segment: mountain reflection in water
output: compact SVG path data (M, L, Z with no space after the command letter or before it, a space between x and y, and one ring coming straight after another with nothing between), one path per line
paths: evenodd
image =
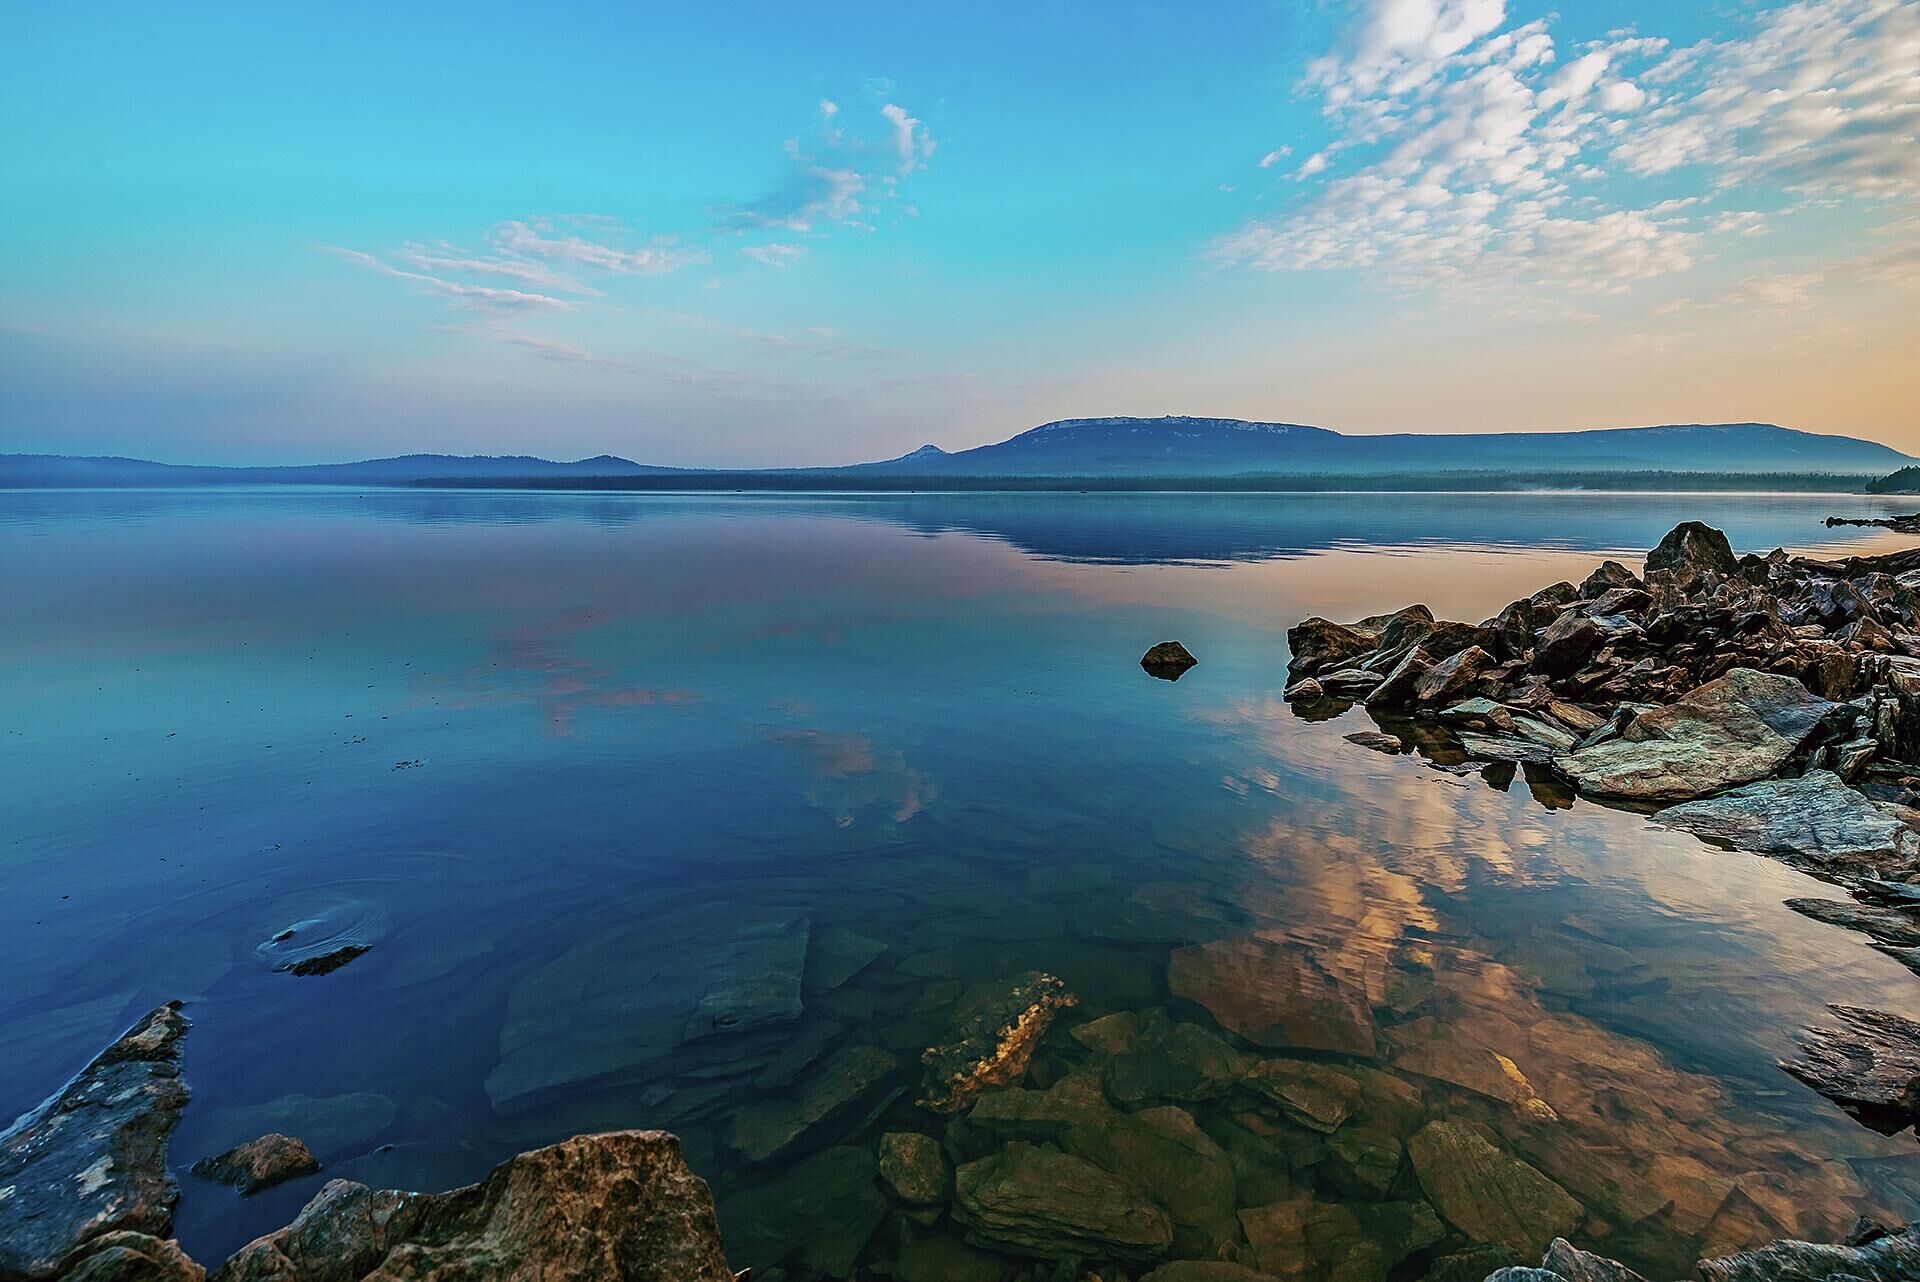
M302 1136L333 1175L397 1187L449 1187L521 1149L590 1128L667 1126L716 1191L735 1267L989 1278L1023 1265L946 1206L895 1202L875 1182L883 1133L925 1133L962 1163L1050 1144L1164 1213L1175 1255L1234 1253L1274 1274L1379 1281L1467 1243L1526 1235L1420 1161L1422 1152L1490 1152L1565 1191L1538 1199L1540 1219L1655 1276L1775 1235L1837 1237L1860 1212L1903 1218L1920 1209L1920 1159L1910 1138L1874 1136L1774 1066L1832 1000L1913 1012L1914 976L1852 935L1785 909L1818 882L1519 780L1504 791L1362 748L1284 706L1284 628L1309 612L1348 618L1417 601L1469 620L1611 554L1634 560L1679 518L1720 524L1741 550L1824 545L1823 516L1887 512L1878 500L1735 496L954 495L827 497L296 492L9 494L0 506L0 698L7 867L0 1112L28 1108L148 1005L183 996L196 1022L176 1165L274 1128ZM1029 969L1060 977L1073 994L1011 1097L976 1115L929 1112L919 1058L971 1000ZM178 1229L201 1260L287 1221L318 1185L309 1179L247 1199L188 1179ZM320 922L370 951L322 978L275 973L260 945L296 922ZM1144 648L1177 636L1201 661L1175 685L1140 671ZM1258 1031L1278 1005L1292 1013L1292 1045Z

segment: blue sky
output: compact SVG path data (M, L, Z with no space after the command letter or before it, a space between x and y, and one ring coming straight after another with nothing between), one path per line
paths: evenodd
M1515 0L1359 0L1263 5L689 6L45 6L16 15L1 54L0 450L124 453L186 461L300 461L421 450L627 456L682 465L835 462L996 440L1047 418L1188 412L1310 422L1350 431L1539 429L1675 421L1763 419L1920 447L1920 6L1887 0L1786 4L1583 3L1560 12Z

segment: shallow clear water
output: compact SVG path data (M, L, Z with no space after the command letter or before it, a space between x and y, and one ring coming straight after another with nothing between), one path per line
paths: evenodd
M1028 1086L1072 1078L1091 1058L1070 1028L1110 1012L1153 1008L1214 1030L1208 1011L1168 992L1173 949L1255 937L1302 946L1372 1009L1387 1068L1417 1085L1426 1116L1470 1120L1548 1170L1596 1154L1673 1205L1638 1223L1586 1189L1588 1239L1650 1269L1682 1271L1694 1253L1772 1235L1842 1233L1857 1212L1920 1212L1920 1159L1910 1139L1871 1135L1774 1065L1834 999L1916 1013L1916 977L1854 935L1795 915L1780 901L1830 887L1519 778L1504 790L1345 742L1365 714L1312 724L1284 706L1285 628L1308 613L1348 619L1417 601L1469 621L1612 554L1636 562L1680 518L1721 525L1739 549L1902 546L1907 540L1819 523L1897 508L1862 498L1707 496L710 496L198 491L0 493L0 869L0 1115L26 1109L158 1000L188 999L190 1107L174 1144L175 1165L274 1128L307 1137L330 1173L398 1187L446 1187L478 1178L505 1155L590 1128L666 1126L717 1190L737 1267L771 1265L838 1225L784 1223L788 1172L822 1146L868 1147L882 1130L941 1132L946 1120L920 1108L920 1057L971 989L1033 967L1061 977L1079 999L1040 1048ZM769 1082L768 1058L825 1019L900 1062L871 1093L765 1163L743 1157L739 1114L812 1088ZM186 1178L178 1230L206 1261L292 1217L319 1177L250 1198ZM1316 1134L1279 1128L1262 1138L1288 1168L1275 1184L1240 1175L1239 1201L1359 1200ZM1395 1064L1433 1046L1507 1056L1554 1118ZM800 1024L733 1028L731 975L791 959L810 948ZM290 949L347 942L371 951L321 978L275 971ZM1140 652L1179 637L1202 661L1177 684L1144 675ZM861 1258L886 1264L902 1241L944 1235L888 1211ZM1215 1138L1261 1124L1240 1100L1188 1102ZM954 1151L987 1142L959 1126Z

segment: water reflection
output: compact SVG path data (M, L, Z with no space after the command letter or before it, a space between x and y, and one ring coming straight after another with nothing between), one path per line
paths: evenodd
M1 916L1 1113L32 1104L136 1013L167 996L192 1000L188 1071L197 1093L175 1144L180 1164L265 1128L301 1134L334 1176L434 1188L474 1178L512 1152L590 1127L668 1125L717 1189L737 1264L833 1273L860 1261L908 1275L998 1277L1012 1255L967 1242L953 1210L904 1207L878 1193L875 1141L888 1130L936 1135L951 1156L990 1161L1045 1128L1062 1151L1174 1202L1171 1236L1282 1264L1282 1241L1336 1243L1401 1215L1409 1259L1464 1245L1472 1213L1421 1181L1418 1154L1474 1136L1568 1191L1584 1237L1654 1273L1678 1275L1698 1252L1920 1210L1913 1143L1870 1134L1773 1066L1827 1000L1909 1009L1914 976L1851 936L1781 906L1818 886L1776 864L1719 851L1525 779L1502 791L1345 741L1351 723L1302 721L1283 705L1284 627L1310 611L1351 617L1419 600L1468 619L1696 515L1726 526L1740 547L1810 544L1835 500L1621 497L1072 496L809 499L439 494L109 495L0 503L0 595L13 607L0 643L0 804L11 818ZM949 1120L923 1110L919 1058L979 990L1031 969L1059 976L1080 1000L1040 1045L1016 1103L1053 1121ZM315 1187L310 1180L246 1200L188 1180L179 1231L204 1259L285 1221ZM1339 1028L1309 1051L1257 1042L1259 984L1213 985L1208 974L1297 977ZM371 948L345 969L311 980L275 972L270 940L296 922ZM1177 635L1201 660L1176 686L1139 670L1145 645ZM1208 1077L1220 1064L1262 1065L1259 1090ZM1195 1195L1156 1184L1175 1151ZM1303 1104L1302 1074L1333 1093ZM1429 1201L1449 1226L1427 1241Z

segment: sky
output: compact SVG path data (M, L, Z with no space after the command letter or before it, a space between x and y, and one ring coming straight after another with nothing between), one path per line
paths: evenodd
M1920 2L1583 1L1555 9L1521 0L1312 0L1184 5L1038 0L1016 4L119 5L28 5L10 15L0 61L0 452L104 453L202 463L315 462L419 451L622 456L675 466L829 464L983 444L1063 416L1190 414L1310 423L1349 432L1547 430L1676 422L1760 421L1867 437L1920 453Z

